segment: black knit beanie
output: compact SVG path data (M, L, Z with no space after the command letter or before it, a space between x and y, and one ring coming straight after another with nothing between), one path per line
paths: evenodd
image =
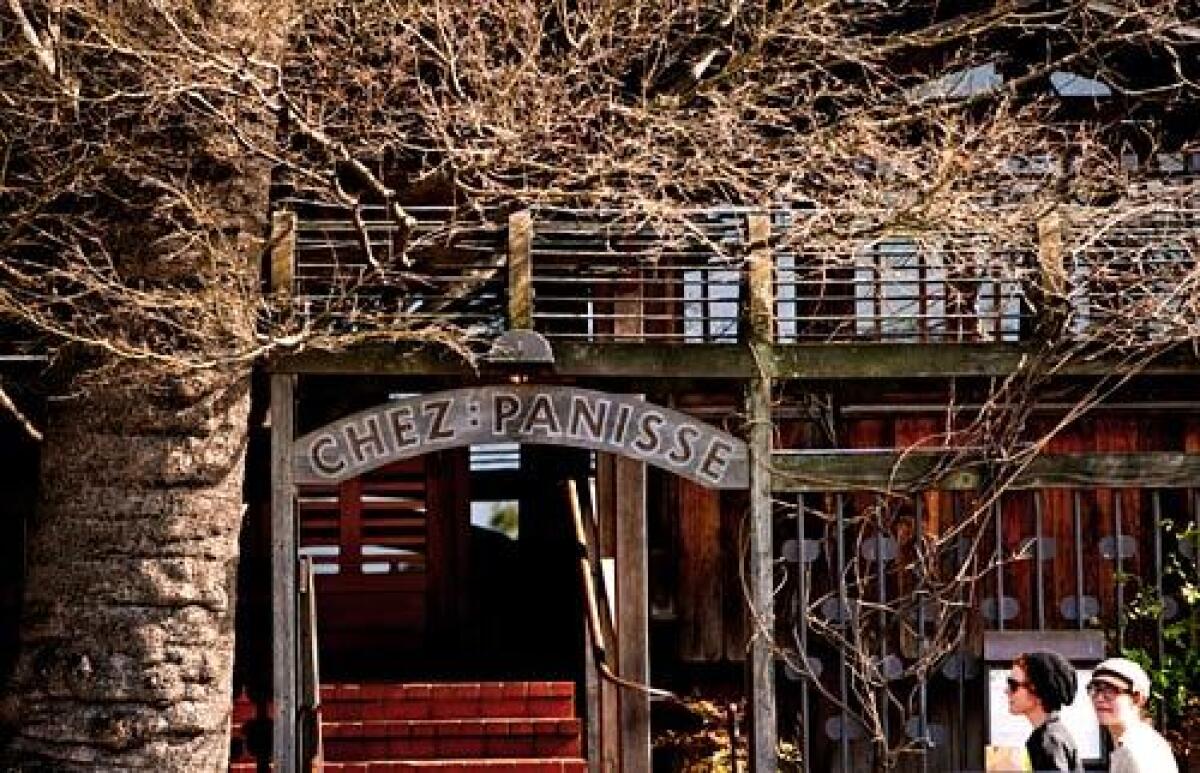
M1054 711L1073 702L1077 688L1077 680L1076 671L1066 659L1054 652L1034 652L1025 654L1023 660L1027 679L1032 685L1034 691L1047 711Z

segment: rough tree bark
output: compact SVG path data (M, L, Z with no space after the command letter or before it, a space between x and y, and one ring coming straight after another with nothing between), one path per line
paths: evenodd
M64 249L60 262L68 267L101 244L112 264L96 261L116 295L74 312L92 339L110 330L114 341L133 341L155 356L111 357L115 347L83 346L82 363L104 366L101 377L84 375L82 390L54 405L44 434L39 511L29 550L21 649L3 719L12 737L0 760L22 770L104 770L221 771L228 767L235 595L251 363L238 356L254 338L256 263L265 244L270 166L262 157L244 151L241 140L251 135L268 147L274 136L274 111L264 101L236 93L239 77L228 65L255 57L277 61L288 36L291 3L246 0L119 7L81 0L63 11L79 41L118 40L108 55L64 57L80 63L81 110L100 117L51 127L83 142L111 142L113 161L90 170L87 194L63 191L65 215L74 215L70 201L103 201L88 215L88 238L77 255ZM109 36L89 33L91 25L109 25ZM35 19L45 18L41 4L29 3Z
M38 527L31 546L22 649L13 687L20 698L16 734L10 751L22 769L87 770L222 770L228 762L234 597L249 387L242 374L210 373L204 377L128 388L108 387L59 405L49 420L42 464L43 492Z

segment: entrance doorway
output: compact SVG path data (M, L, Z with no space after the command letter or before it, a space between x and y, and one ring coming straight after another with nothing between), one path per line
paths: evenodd
M590 454L584 450L512 445L506 453L479 446L452 449L396 461L335 484L304 484L298 488L299 552L312 562L316 589L319 663L324 681L577 678L582 665L583 629L571 516L565 494L565 480L586 478Z

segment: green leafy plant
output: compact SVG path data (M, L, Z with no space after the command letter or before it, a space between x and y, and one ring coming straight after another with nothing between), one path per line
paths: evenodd
M1127 629L1126 644L1121 650L1122 654L1143 666L1151 677L1152 691L1150 710L1157 713L1163 722L1163 728L1179 753L1189 759L1200 759L1200 581L1195 560L1200 553L1200 531L1191 525L1181 528L1170 520L1164 520L1162 538L1177 547L1191 545L1190 557L1181 549L1164 550L1163 588L1182 603L1175 618L1166 622L1167 600L1156 588L1141 588L1126 608ZM1161 622L1161 656L1156 658L1160 648L1155 639Z

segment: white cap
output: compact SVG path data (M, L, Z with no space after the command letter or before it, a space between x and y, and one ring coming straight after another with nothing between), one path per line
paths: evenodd
M1092 681L1105 681L1130 690L1145 697L1149 697L1151 688L1149 676L1140 665L1129 659L1117 657L1108 659L1100 663L1092 672Z

